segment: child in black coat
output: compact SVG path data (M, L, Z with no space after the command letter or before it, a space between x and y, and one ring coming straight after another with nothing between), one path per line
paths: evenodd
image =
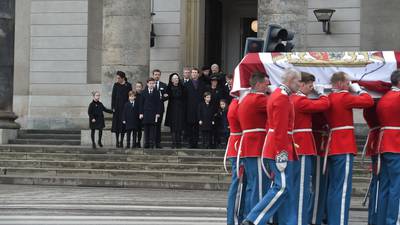
M137 95L136 91L131 91L127 94L129 95L129 100L125 105L124 107L122 116L123 124L125 124L125 128L127 132L127 143L126 148L129 149L130 147L131 135L132 137L132 148L137 147L136 138L136 134L139 128L140 119L139 118L139 102L135 100Z
M199 128L201 132L202 136L203 147L206 148L211 148L212 146L212 130L214 123L215 125L214 119L215 109L211 104L211 93L209 92L205 92L203 96L204 98L204 102L199 105L198 108L198 112Z
M142 133L143 127L142 122L139 118L139 123L137 132L136 133L137 140L136 141L136 146L137 148L141 148ZM140 105L141 99L141 94L143 90L143 83L141 81L137 81L135 85L136 95L136 103L137 101Z
M104 116L103 112L112 113L113 113L113 111L104 107L104 106L100 101L100 92L96 91L92 91L93 100L89 105L88 109L89 121L89 126L91 130L91 132L92 148L96 149L95 138L95 131L96 129L99 131L98 142L99 147L103 147L101 139L102 139L102 131L105 126L104 117Z
M218 111L216 115L216 125L217 123L216 132L216 141L217 145L216 147L224 148L224 146L226 146L229 135L229 126L227 118L227 103L225 99L221 99L219 102L219 107Z

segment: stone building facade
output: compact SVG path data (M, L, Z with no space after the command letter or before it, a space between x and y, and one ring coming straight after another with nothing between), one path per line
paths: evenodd
M115 70L126 71L130 82L139 80L144 81L152 69L159 68L163 71L162 79L166 80L169 73L176 72L180 73L185 65L200 67L204 64L219 63L226 73L231 73L242 56L244 40L249 36L263 36L267 24L276 23L296 32L295 38L296 50L330 50L334 51L351 50L387 50L400 49L399 37L400 7L396 0L339 0L335 1L317 0L15 0L15 29L13 101L12 110L18 117L17 121L24 129L79 129L87 127L87 106L91 100L90 91L101 90L103 104L110 106L110 96ZM331 27L332 35L327 35L322 32L322 26L315 18L313 10L319 8L331 8L336 10L332 18ZM152 23L156 35L154 47L150 48L150 31ZM254 20L258 20L258 34L250 31L250 23Z

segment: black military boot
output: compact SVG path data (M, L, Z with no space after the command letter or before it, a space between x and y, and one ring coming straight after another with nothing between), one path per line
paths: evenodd
M255 225L251 222L246 220L247 221L244 221L240 224L243 225Z

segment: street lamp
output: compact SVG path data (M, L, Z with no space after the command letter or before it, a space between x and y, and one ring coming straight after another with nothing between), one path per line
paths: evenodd
M333 14L336 10L332 9L317 9L313 11L316 17L319 22L322 22L323 28L323 32L325 32L327 34L331 34L330 29L330 21Z

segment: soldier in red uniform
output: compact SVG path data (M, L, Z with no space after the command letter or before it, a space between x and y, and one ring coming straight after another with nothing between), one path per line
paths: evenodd
M251 92L245 96L239 104L238 111L239 120L242 130L242 134L238 154L242 159L244 167L244 173L246 181L245 204L245 214L261 200L266 191L269 186L270 182L266 175L262 170L261 154L266 132L265 126L267 118L267 112L266 107L268 99L266 92L269 84L269 80L266 74L258 72L254 72L250 78Z
M378 167L380 162L382 166L378 171L380 170L379 177L380 184L379 191L380 196L377 219L377 224L394 225L400 224L400 165L400 94L400 70L397 70L392 73L391 77L392 89L384 95L378 103L377 108L377 113L381 127L378 148L379 155L378 158Z
M245 187L243 183L243 177L237 176L237 170L241 168L236 168L237 162L237 149L240 143L242 132L238 116L238 99L236 98L232 100L228 110L227 117L229 125L230 133L225 154L224 161L224 166L226 171L226 159L230 160L232 167L232 178L230 187L228 192L227 215L227 225L236 225L240 223L243 219L243 211L244 207L242 199L244 199L244 193L243 191Z
M373 107L367 108L363 110L363 116L366 121L369 128L368 137L367 135L367 140L363 149L362 157L363 161L365 155L371 158L372 165L371 174L372 176L369 187L369 195L368 216L368 225L376 225L377 219L376 214L377 216L377 196L377 189L379 185L378 182L377 169L376 171L377 165L377 149L379 138L380 127L378 118L376 112L376 102Z
M328 224L334 225L347 225L350 203L352 187L352 172L354 155L357 153L357 149L354 132L353 119L353 108L367 108L373 106L374 102L370 95L366 92L362 90L358 84L351 84L349 80L348 75L343 72L337 72L332 75L331 80L333 93L329 94L330 108L325 112L330 129L327 149L326 153L328 157L324 159L324 171L328 169L328 178L329 182L328 187L327 201L328 209ZM348 93L350 89L355 95Z
M292 133L294 122L294 110L293 105L289 97L292 93L296 93L299 87L300 73L293 69L287 69L282 76L282 85L273 92L270 97L267 105L268 115L268 120L269 128L266 143L263 152L263 158L266 158L264 163L268 165L273 175L273 184L261 201L254 207L241 225L246 225L259 224L264 225L277 211L278 222L280 225L293 224L297 223L297 214L295 204L295 197L293 189L294 170L292 161L297 160L297 155L295 151Z
M312 176L313 179L312 184L312 192L310 214L310 224L315 225L320 225L325 218L326 220L326 214L327 210L326 205L326 199L328 180L326 174L323 174L323 165L325 154L326 146L328 141L329 127L324 113L320 112L321 113L314 113L312 116L312 125L313 133L317 154L314 163L314 168Z
M298 145L297 152L300 163L296 164L295 169L295 189L298 194L298 208L297 212L298 218L297 225L305 225L309 224L309 209L311 197L310 185L311 181L313 163L315 156L317 153L312 131L312 113L323 112L329 108L329 101L327 96L323 95L323 93L315 93L318 95L318 99L311 99L306 97L314 92L314 85L315 77L311 74L303 72L301 74L300 88L298 92L290 97L294 105L295 117L293 134L294 142Z

